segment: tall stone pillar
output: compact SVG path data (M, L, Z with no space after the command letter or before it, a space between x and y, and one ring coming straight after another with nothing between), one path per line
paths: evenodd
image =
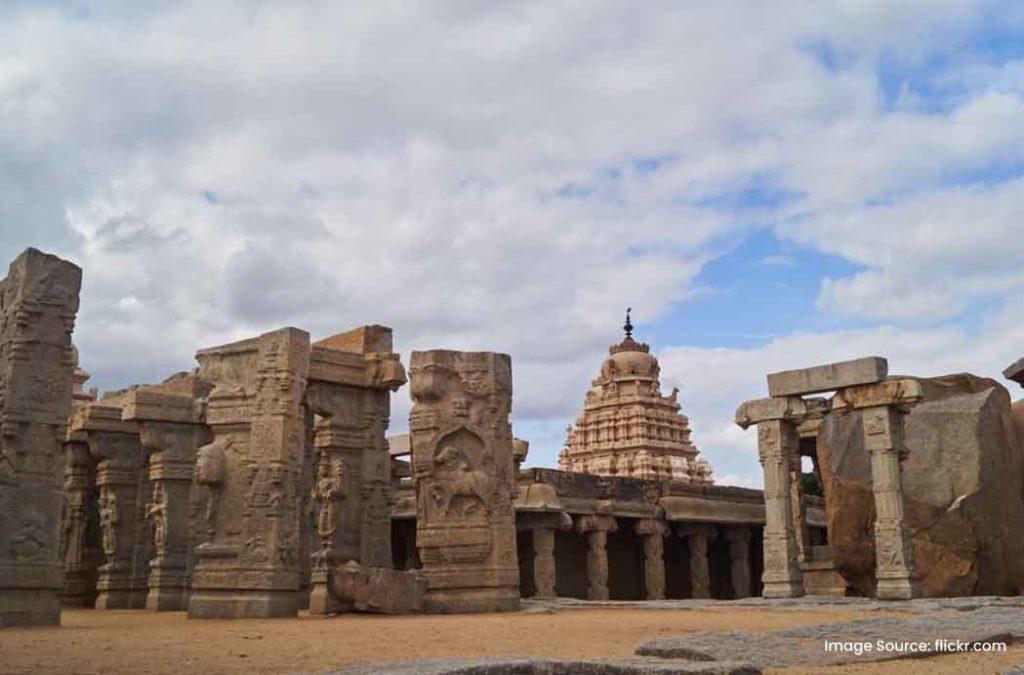
M153 547L145 523L145 506L149 493L146 456L141 445L136 423L122 421L121 399L109 399L77 409L71 419L69 441L86 443L95 466L95 483L99 493L98 504L101 545L104 561L98 569L96 609L136 609L144 607L147 590L148 563Z
M920 596L921 590L914 568L913 545L904 523L900 454L902 447L902 413L890 406L882 405L863 409L863 423L865 447L870 453L871 469L876 517L874 526L877 582L876 597L883 599L908 599Z
M313 344L307 399L310 410L316 414L314 441L316 452L315 480L310 490L316 519L316 545L312 557L311 614L327 614L341 609L331 592L331 574L335 566L354 560L368 567L392 568L390 519L391 493L390 460L385 435L390 415L390 394L406 383L405 373L398 355L392 351L392 329L382 326L365 326Z
M749 553L749 545L751 534L749 528L739 527L726 529L725 536L729 543L731 585L736 599L744 598L750 596L750 585L751 573Z
M799 467L799 439L795 422L807 413L806 403L796 395L747 401L736 412L736 423L744 429L755 423L758 429L759 459L764 471L764 485L765 505L763 596L767 598L798 597L803 595L804 587L799 557L798 528L793 499L794 466Z
M687 538L691 579L691 597L697 599L711 598L711 587L708 554L708 542L718 534L714 526L699 524L688 524L679 526L678 533Z
M61 604L70 607L93 606L95 601L94 592L96 570L87 558L85 537L87 525L90 495L95 499L93 487L95 483L94 463L89 453L88 444L80 441L67 441L65 445L64 513L62 517L61 548L60 557L64 564L63 585L60 594Z
M665 598L665 588L664 539L668 529L664 521L653 519L637 520L635 527L637 534L641 535L644 554L644 565L645 599L650 600L659 600Z
M14 625L59 624L62 563L59 558L59 525L61 506L61 483L64 467L61 447L67 417L70 411L74 360L71 341L81 282L81 269L66 261L30 248L11 263L7 277L0 281L0 543L0 627Z
M509 420L512 395L511 361L507 355L484 352L433 351L413 352L410 369L413 406L410 416L413 473L417 496L417 545L428 585L426 608L428 612L513 611L519 608L519 574L516 546L516 527L513 500L516 491L511 426Z
M556 560L554 552L555 544L555 530L546 528L537 528L532 531L532 541L534 553L533 564L535 590L535 598L556 598L556 587L557 573Z
M608 580L609 576L607 548L607 533L617 531L617 522L613 517L606 515L585 515L578 518L576 525L578 531L586 535L588 547L587 558L588 600L609 600Z
M196 560L188 606L189 618L259 618L297 615L301 577L300 549L302 472L306 445L306 414L303 404L310 361L309 334L294 328L284 328L255 338L198 352L200 378L215 385L207 400L206 420L214 439L197 451L195 478L200 513L198 529L204 540L195 550Z
M200 403L191 396L167 394L141 389L128 393L121 419L138 423L140 441L150 458L148 475L151 485L145 508L147 527L151 528L154 556L149 562L147 608L159 611L186 610L191 569L191 553L194 543L190 518L190 502L195 466L196 449L204 442L207 431L201 423Z

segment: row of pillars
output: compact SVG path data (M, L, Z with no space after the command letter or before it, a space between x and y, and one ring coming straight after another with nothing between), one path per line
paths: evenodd
M614 517L605 515L586 515L575 518L575 529L587 538L587 576L588 600L607 600L609 596L608 578L609 572L607 547L608 533L618 531L618 522ZM670 528L665 522L653 519L641 519L634 522L635 532L641 537L644 559L645 600L659 600L665 598L664 538L670 534ZM677 525L676 534L688 540L692 598L711 598L711 578L708 563L708 544L718 533L717 527L702 524ZM556 581L555 528L548 526L530 527L532 533L535 598L556 598ZM750 593L750 558L749 554L750 532L749 528L729 528L723 532L729 543L731 584L736 598L748 597Z

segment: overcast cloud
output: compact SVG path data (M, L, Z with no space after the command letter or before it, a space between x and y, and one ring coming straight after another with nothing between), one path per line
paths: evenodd
M857 272L815 280L816 311L831 318L831 331L795 321L788 332L748 345L693 346L687 324L658 346L667 385L680 385L696 438L721 480L760 483L752 437L730 424L737 403L764 392L764 372L870 353L890 356L893 370L925 374L971 369L992 377L1024 349L1019 319L1024 278L1024 10L1016 2L779 2L533 2L511 3L125 2L9 3L0 12L0 257L8 260L29 244L69 257L86 270L76 342L95 383L108 390L192 367L194 350L292 324L321 337L368 322L393 326L399 349L442 347L502 350L514 356L516 425L536 432L532 462L553 465L561 431L575 413L628 304L639 324L663 322L698 294L716 291L699 281L705 266L766 227L781 242L851 262ZM406 391L394 396L393 429L405 427Z

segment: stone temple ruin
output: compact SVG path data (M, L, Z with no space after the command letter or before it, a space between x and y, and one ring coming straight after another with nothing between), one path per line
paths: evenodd
M736 419L742 427L756 426L765 491L716 485L692 438L675 391L662 395L658 360L634 338L628 314L624 339L611 347L559 458L559 469L522 468L529 444L514 437L511 424L513 367L507 354L439 350L413 352L409 366L410 434L387 437L391 395L408 382L389 327L367 325L317 341L295 327L197 351L195 370L99 397L83 387L88 378L70 341L82 271L68 263L31 249L17 259L0 287L0 625L57 623L63 606L186 612L190 618L282 617L360 611L389 613L513 611L525 597L617 600L865 595L883 598L1019 593L1024 585L1024 457L1024 409L998 383L968 374L934 378L889 377L885 360L877 357L768 375L768 398L741 404ZM1024 384L1020 361L1004 374Z
M742 428L757 424L760 459L764 468L766 515L764 536L766 597L790 597L803 594L808 572L819 576L831 566L835 580L851 593L887 599L976 595L1019 595L1024 587L1024 450L1024 427L1020 423L1020 402L1012 409L1008 391L995 381L965 373L933 378L889 377L886 359L873 357L768 375L769 398L746 402L737 410L736 421ZM808 523L802 508L801 458L807 456L813 460L815 479L824 494L827 547L809 545ZM1019 363L1006 371L1008 378L1020 374ZM829 398L813 395L834 391Z

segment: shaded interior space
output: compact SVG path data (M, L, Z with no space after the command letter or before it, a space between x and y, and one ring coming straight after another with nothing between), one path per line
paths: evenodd
M583 599L588 598L587 569L587 555L588 549L586 537L573 529L555 532L556 586L556 596Z
M691 575L689 559L690 554L688 543L684 537L670 535L664 539L664 556L666 584L666 599L683 599L692 597Z
M400 570L420 569L421 565L416 545L416 520L411 518L392 519L391 526L392 559L394 568Z
M636 534L631 520L618 519L618 531L608 533L607 542L609 600L644 600L644 577L643 570L644 560L641 536Z
M710 581L710 593L712 599L732 599L736 598L731 579L731 560L728 540L724 537L724 532L720 531L718 535L708 540L708 562Z
M528 530L517 530L517 552L520 575L520 595L525 598L536 596L536 589L534 573L534 557L535 551L533 546L532 531Z
M751 527L751 537L748 549L748 553L750 561L751 575L751 595L757 597L762 596L763 586L762 580L763 568L763 527Z

